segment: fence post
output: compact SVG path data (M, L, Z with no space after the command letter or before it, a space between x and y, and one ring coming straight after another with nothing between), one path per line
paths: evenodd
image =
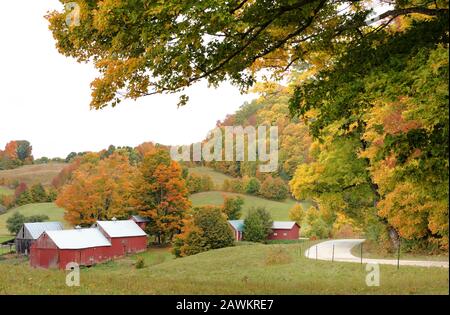
M399 237L398 246L397 261L397 269L399 269L400 254L401 246L401 242Z
M332 251L332 262L334 262L334 257L335 245L333 242Z
M361 264L363 264L363 243L361 243L360 246L360 256Z
M318 258L318 248L317 243L315 247L316 251L316 261Z

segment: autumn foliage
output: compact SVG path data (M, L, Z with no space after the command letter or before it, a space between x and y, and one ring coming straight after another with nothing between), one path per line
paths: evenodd
M131 207L132 185L136 172L134 167L130 165L127 157L119 154L114 154L104 160L100 160L94 153L85 158L86 159L72 175L70 182L62 187L61 191L56 201L57 205L65 209L65 219L73 225L89 226L99 220L108 220L114 217L118 218L127 218L132 209Z
M188 192L185 181L182 176L182 170L180 165L176 162L170 160L169 153L164 150L160 150L153 153L148 153L139 167L134 187L134 204L135 209L141 216L149 218L151 220L148 228L148 232L155 237L158 243L165 243L171 241L174 235L181 232L186 211L190 208L191 204L188 198Z

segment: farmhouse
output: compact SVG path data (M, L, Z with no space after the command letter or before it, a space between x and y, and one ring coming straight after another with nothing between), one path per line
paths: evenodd
M115 220L111 221L97 221L96 227L104 234L111 244L111 257L118 257L123 256L129 253L135 253L145 251L147 247L147 234L132 220Z
M116 221L98 221L93 227L84 229L78 228L70 230L52 231L45 231L30 248L30 263L32 267L53 268L58 268L65 269L68 263L74 262L80 265L88 266L105 261L120 257L130 253L135 253L145 251L147 247L147 235L134 221L130 220Z
M143 217L139 215L132 215L130 219L131 220L133 220L141 229L145 231L145 229L147 226L150 220L147 218Z
M43 233L35 243L31 246L30 259L31 266L45 268L56 268L65 269L68 263L73 262L87 266L110 259L110 253L111 243L98 228L89 228L83 229L79 229L56 231L47 231Z
M300 228L296 222L292 221L274 221L272 225L272 233L268 236L268 240L296 240L299 238ZM228 220L229 223L233 231L236 240L241 241L243 236L244 224L244 220Z
M63 225L59 222L38 222L34 223L24 223L19 231L16 236L15 240L15 244L16 252L20 254L28 255L30 251L30 246L46 231L50 231L63 230Z

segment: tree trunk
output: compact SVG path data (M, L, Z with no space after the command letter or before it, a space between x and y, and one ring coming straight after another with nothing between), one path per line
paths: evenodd
M377 213L377 215L380 219L386 226L388 230L388 235L391 242L394 248L398 248L399 244L399 239L400 237L396 229L391 225L389 223L387 219L383 217L380 217ZM372 181L372 177L368 176L369 186L370 184L371 189L375 196L374 201L374 207L376 210L378 202L381 198L381 197L378 191L378 185Z
M391 242L394 248L398 248L399 244L399 238L400 238L399 234L395 228L389 224L388 220L386 218L382 217L381 217L377 214L378 218L385 224L388 230L388 235ZM371 176L369 172L367 175L367 180L374 195L374 203L373 205L376 210L378 202L381 198L378 185L374 182L373 181ZM363 151L367 148L367 144L365 140L361 139L362 140L360 140ZM369 159L365 159L368 167L370 164Z

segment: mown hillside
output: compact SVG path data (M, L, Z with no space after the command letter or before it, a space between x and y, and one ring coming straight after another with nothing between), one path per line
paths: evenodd
M4 214L0 215L0 236L4 236L10 234L6 226L6 222L13 214L17 212L22 214L27 217L35 215L47 215L51 221L55 221L64 222L63 216L64 214L64 210L58 207L53 203L41 203L37 204L29 204L9 210Z
M7 170L0 170L0 179L5 179L10 182L14 181L23 182L30 186L34 184L40 183L45 186L49 186L54 178L55 178L66 165L65 163L51 163L47 164L31 165L26 165L15 169Z
M219 172L207 167L200 166L198 167L194 167L188 168L189 174L195 174L200 176L205 175L209 176L212 180L217 189L221 189L225 180L230 180L233 178L232 177L220 172Z
M145 268L135 269L136 256L81 270L80 287L68 287L65 283L66 275L65 271L32 269L27 262L16 259L0 261L0 294L176 294L354 294L448 294L448 270L443 268L431 268L403 267L398 271L395 266L381 266L381 286L371 288L365 284L366 272L358 263L335 263L311 260L304 257L301 252L306 248L306 244L292 244L290 245L243 245L215 250L179 259L173 259L167 249L152 249L138 256L145 258Z
M198 206L213 205L218 206L223 205L224 197L229 196L239 196L244 199L243 210L243 218L251 207L265 207L271 214L273 220L289 220L288 214L290 210L297 202L291 199L287 199L284 201L275 201L262 198L255 196L227 192L217 191L211 191L209 192L204 192L193 194L190 198L194 206ZM306 202L300 202L305 210L310 206L310 203Z
M5 196L13 194L14 192L13 190L7 187L1 186L0 187L0 197L3 196Z

